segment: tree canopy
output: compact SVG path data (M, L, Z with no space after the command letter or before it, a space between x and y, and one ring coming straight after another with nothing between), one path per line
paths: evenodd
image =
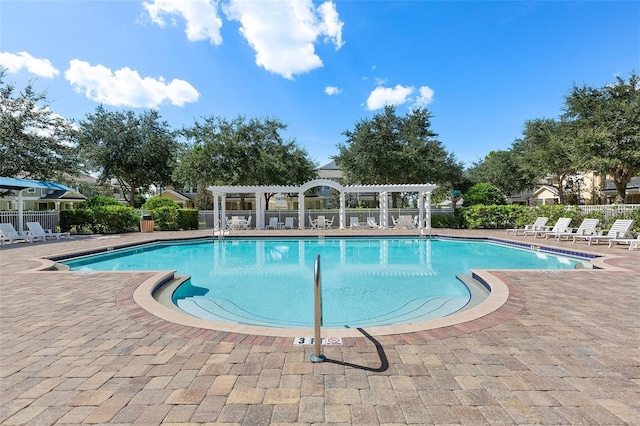
M157 111L152 110L137 114L131 110L123 111L107 111L100 105L93 114L89 114L80 124L78 135L79 146L89 169L98 172L103 180L114 178L118 180L131 206L134 205L136 191L140 188L154 185L161 187L171 182L171 178L179 145L172 130L166 122L162 121Z
M504 150L492 151L481 161L474 163L468 170L469 179L475 183L490 183L498 188L505 194L514 194L526 189L532 188L537 180L536 174L523 162L520 154L513 149L511 150Z
M558 191L560 204L565 204L564 189L569 177L580 170L580 164L576 161L574 137L571 132L571 128L567 122L550 119L536 119L527 121L523 133L523 138L518 140L514 144L514 150L520 157L520 163L524 171L528 171L538 179L552 176Z
M506 204L506 200L504 194L495 186L489 183L479 183L474 185L463 195L464 199L463 206L466 207L479 204L486 205L502 205Z
M363 119L356 124L354 129L345 131L346 142L337 144L338 154L332 157L349 183L374 184L392 184L430 182L444 185L449 184L462 179L462 166L451 153L447 152L441 142L436 139L437 135L431 129L431 112L422 108L415 109L403 117L398 117L394 106L386 106L383 111L368 119Z
M633 71L627 81L618 76L615 83L599 88L584 86L574 86L571 92L566 98L563 118L570 124L573 130L576 155L582 166L597 171L607 173L612 177L617 190L616 202L624 202L626 195L626 186L632 178L640 173L640 76Z
M279 120L274 118L257 119L239 116L232 120L214 116L208 116L196 121L193 125L182 130L183 134L192 147L182 152L174 178L181 183L193 186L220 185L292 185L301 184L316 177L316 165L309 157L307 151L299 147L294 139L285 140L280 133L286 130L287 126ZM267 199L273 194L264 194Z
M49 101L45 92L36 92L31 84L18 91L14 84L5 82L5 70L0 67L0 176L20 177L47 180L60 177L64 174L77 174L77 159L72 124L62 117L55 114L49 109Z

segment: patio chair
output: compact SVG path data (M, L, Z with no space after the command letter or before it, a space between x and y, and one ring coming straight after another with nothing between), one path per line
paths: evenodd
M50 229L43 229L39 222L27 222L27 226L31 234L32 235L37 238L44 235L44 238L54 238L58 240L62 237L70 238L71 236L70 232L54 232Z
M588 241L588 245L596 244L602 241L610 241L613 239L621 239L630 237L630 232L633 226L634 221L631 219L617 219L606 234L591 235L583 236L574 236L573 240L574 242L578 239L584 239Z
M311 229L317 229L318 222L317 219L312 219L310 215L309 218L309 223L311 227Z
M572 219L570 218L561 217L557 221L553 228L545 230L537 230L525 231L523 234L524 236L529 235L533 235L534 238L545 235L548 233L557 233L566 232L570 224Z
M271 217L269 220L269 224L265 227L268 229L274 229L274 230L279 228L278 223L278 218L276 217Z
M591 235L595 234L599 219L584 219L577 229L573 232L570 228L565 232L550 232L544 235L546 240L551 236L556 238L557 242L566 237L567 241L570 237L586 235Z
M350 222L349 226L350 226L351 229L357 229L361 228L361 225L357 216L353 216L349 218Z
M229 229L233 230L237 230L241 229L243 225L242 226L241 220L239 216L232 216L230 221L229 224Z
M333 217L329 220L325 220L325 229L330 229L332 226L335 216L331 216Z
M548 217L538 217L533 224L529 224L522 228L518 228L506 229L507 236L512 231L514 235L518 235L518 232L521 231L524 233L526 231L544 230L548 230L550 227L545 226L548 221Z
M26 241L33 244L34 237L23 232L17 232L11 223L0 223L0 230L1 236L0 243L3 247L6 241L9 241L9 243L13 243L14 240Z
M319 215L316 220L316 229L326 229L326 221L325 216L321 215Z
M294 218L292 217L285 217L284 228L285 229L293 229L294 227Z
M379 228L379 226L377 223L375 218L373 217L367 217L367 226L370 228Z
M637 236L634 240L634 238L615 238L610 240L609 243L609 248L612 248L614 244L629 244L629 250L633 250L635 248L640 248L640 234L639 232Z
M248 219L241 221L241 229L247 230L250 229L251 224L252 220L252 216L249 216Z

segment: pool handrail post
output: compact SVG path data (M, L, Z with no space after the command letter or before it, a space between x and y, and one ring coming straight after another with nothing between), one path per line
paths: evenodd
M317 253L314 266L314 321L314 354L310 355L310 360L315 363L325 361L326 359L325 355L321 353L321 337L322 315L321 277L320 268L320 255Z

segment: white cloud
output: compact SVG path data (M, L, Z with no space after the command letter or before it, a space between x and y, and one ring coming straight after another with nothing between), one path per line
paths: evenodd
M328 86L326 87L325 88L325 92L326 94L331 96L332 95L340 94L342 91L343 90L339 88L334 86Z
M217 1L201 0L153 0L153 2L144 2L143 4L149 15L152 21L162 27L167 24L161 15L181 15L186 22L185 32L189 41L197 41L209 39L212 44L219 45L223 42L220 32L222 25L222 21L218 14L217 5ZM172 20L172 26L176 25L175 20Z
M54 67L48 59L35 58L27 52L20 52L16 54L5 52L0 52L0 66L5 67L9 73L18 73L23 67L29 72L42 77L51 78L59 74L59 70Z
M257 1L231 0L224 11L229 19L238 21L241 25L240 32L256 53L256 65L291 80L294 75L304 73L322 66L322 61L315 51L314 43L322 36L325 42L332 42L338 50L343 44L342 38L342 25L333 2L328 1L315 8L311 0L269 0Z
M424 107L432 103L434 98L434 90L427 86L421 86L418 90L419 93L414 103L413 107Z
M376 110L388 105L400 105L405 103L410 99L410 95L416 90L413 86L404 87L399 84L392 88L388 88L380 86L375 88L370 94L366 102L367 109L372 110Z
M421 86L417 92L417 96L415 96L416 90L414 86L403 86L399 84L392 88L380 86L376 87L370 94L366 102L367 109L372 110L376 110L382 108L387 105L400 105L411 102L413 107L425 107L433 101L434 94L434 90L427 86Z
M93 66L86 62L75 59L70 61L70 67L65 73L65 77L76 92L82 93L91 100L109 105L118 106L156 108L163 103L168 103L178 106L182 106L186 103L198 101L199 95L198 91L187 82L183 80L175 79L168 83L162 78L141 77L138 72L126 67L114 72L102 65Z

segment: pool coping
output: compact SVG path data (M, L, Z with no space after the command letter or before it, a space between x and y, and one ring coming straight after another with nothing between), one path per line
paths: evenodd
M220 322L197 318L164 306L153 297L154 292L168 281L174 279L175 270L154 270L152 271L136 271L153 274L134 289L132 293L133 301L141 308L155 317L175 324L202 329L241 334L291 338L313 335L313 328L279 328ZM445 317L418 322L403 324L366 327L368 333L373 336L385 336L421 332L459 326L476 322L497 312L509 305L510 289L494 272L503 273L511 271L524 272L541 270L513 270L503 269L497 270L475 269L471 271L471 276L490 290L490 294L484 301L473 307ZM495 242L507 245L559 254L575 253L580 257L589 259L594 269L605 269L609 271L628 271L606 263L609 259L618 257L599 254L581 250L564 250L542 244L521 243L494 237L461 237L435 234L430 236L403 236L393 235L388 238L429 238L458 239ZM207 237L176 239L160 239L148 241L128 243L92 250L33 259L41 264L34 271L54 270L58 273L112 273L125 274L131 271L98 271L84 272L60 271L56 269L56 260L110 251L112 250L172 241L201 240L213 238ZM356 328L322 328L324 337L361 337L362 333ZM591 269L554 270L554 272L577 273ZM231 239L256 239L250 236L224 237ZM284 238L281 236L258 236L267 239ZM372 238L365 236L348 236L345 238ZM344 236L332 236L329 238L343 238ZM315 237L299 237L292 237L295 239ZM513 311L514 305L508 310Z

